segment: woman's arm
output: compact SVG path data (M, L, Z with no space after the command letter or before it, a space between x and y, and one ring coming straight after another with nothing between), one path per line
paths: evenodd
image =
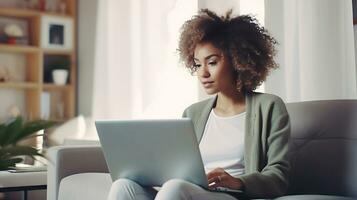
M288 144L290 136L290 124L289 117L284 102L279 98L267 112L272 114L269 120L270 126L266 140L267 148L267 152L266 156L267 162L266 166L259 172L244 174L239 177L242 181L245 187L245 191L247 195L253 198L265 198L281 196L285 194L287 190L289 181L288 179L290 166L287 154L288 152Z

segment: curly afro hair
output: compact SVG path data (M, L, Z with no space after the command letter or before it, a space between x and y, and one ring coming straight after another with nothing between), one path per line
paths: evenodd
M221 17L215 13L207 9L203 9L191 19L185 22L181 28L181 34L179 42L179 50L180 59L193 74L197 70L194 63L194 51L197 44L208 42L212 43L215 47L221 50L228 59L231 65L234 69L236 73L236 87L239 92L249 92L254 90L265 80L271 69L279 67L273 58L276 52L275 49L276 40L261 26L260 26L255 18L249 15L242 15L231 18L232 10L228 11L226 15Z

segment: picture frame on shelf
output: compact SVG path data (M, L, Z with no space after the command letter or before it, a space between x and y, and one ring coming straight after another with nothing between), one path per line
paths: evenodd
M41 47L44 48L48 49L65 50L72 50L73 48L73 20L70 18L54 16L42 16L41 21Z

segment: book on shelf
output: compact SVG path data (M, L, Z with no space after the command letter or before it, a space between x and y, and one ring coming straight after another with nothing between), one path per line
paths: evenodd
M12 173L30 172L34 172L47 171L47 166L45 165L32 165L20 163L16 164L16 166L6 171L8 171Z

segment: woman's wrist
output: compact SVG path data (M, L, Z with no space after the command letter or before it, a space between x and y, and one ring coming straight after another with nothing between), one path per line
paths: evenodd
M235 189L242 190L244 190L244 184L241 179L237 178L236 179Z

